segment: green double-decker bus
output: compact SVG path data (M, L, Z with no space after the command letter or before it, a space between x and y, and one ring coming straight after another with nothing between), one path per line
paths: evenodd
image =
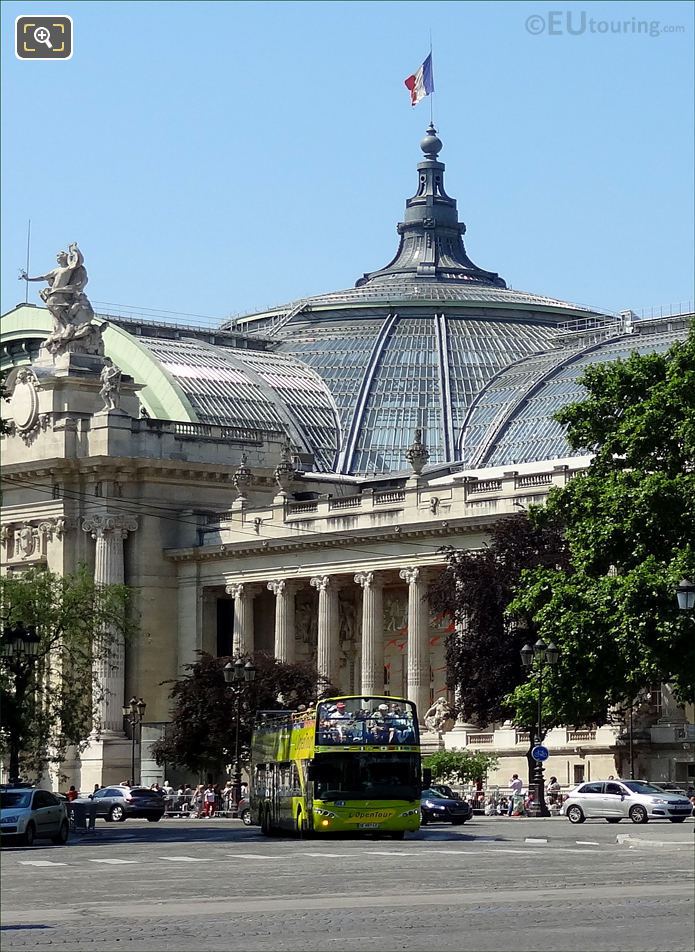
M406 832L419 830L422 773L416 705L403 698L361 695L323 699L312 709L299 712L271 711L259 713L252 737L250 800L251 816L267 836L284 831L307 835L337 833L384 834L401 840Z

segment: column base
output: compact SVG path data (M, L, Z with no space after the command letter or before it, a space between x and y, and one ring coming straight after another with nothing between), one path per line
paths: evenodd
M102 732L98 737L94 735L90 736L87 746L81 754L80 789L83 794L91 793L96 784L105 786L118 784L131 778L131 769L132 747L131 742L122 734L115 732Z

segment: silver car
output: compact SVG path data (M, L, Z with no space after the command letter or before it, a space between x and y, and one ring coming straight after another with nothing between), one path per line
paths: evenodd
M604 818L612 824L628 818L634 823L646 823L651 819L667 819L675 823L681 823L692 814L692 803L682 794L668 792L644 781L630 780L585 782L571 791L562 808L562 813L574 824L582 823L589 818Z
M65 803L48 791L26 787L12 787L0 789L0 833L4 842L6 837L17 838L25 845L31 846L36 838L50 838L56 845L62 845L67 842L69 834L69 825Z

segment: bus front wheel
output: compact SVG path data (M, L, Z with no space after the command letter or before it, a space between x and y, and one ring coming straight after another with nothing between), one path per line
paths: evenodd
M266 807L263 813L261 823L261 832L266 836L272 836L272 830L270 816L270 810Z

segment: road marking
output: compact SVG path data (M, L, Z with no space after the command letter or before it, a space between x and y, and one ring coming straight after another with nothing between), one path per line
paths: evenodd
M66 866L66 863L49 861L45 860L39 860L35 861L18 861L22 865L26 865L40 867L51 867Z
M548 841L547 838L541 838L525 837L525 843L529 843L547 844Z
M137 861L130 860L126 860L115 858L105 858L103 859L90 859L89 862L103 864L119 865L122 864L136 864Z
M270 856L263 854L235 853L228 854L235 858L259 859L264 860L276 860L282 858L282 855L278 855Z
M179 862L204 862L209 861L204 858L193 857L185 856L161 856L158 858L166 861Z
M553 850L555 852L561 852L584 853L590 853L595 854L597 851L594 849L585 849L574 847L554 847Z
M576 845L598 846L602 845L599 842L595 841L576 841Z
M500 853L523 854L531 854L537 851L533 849L515 849L503 847L504 848L490 849L482 851L489 854L491 853L495 853L502 854Z
M325 857L330 858L343 858L350 857L356 854L350 853L332 853L324 852L320 853L310 852L305 853L299 853L293 855L302 856L317 857L321 858Z

